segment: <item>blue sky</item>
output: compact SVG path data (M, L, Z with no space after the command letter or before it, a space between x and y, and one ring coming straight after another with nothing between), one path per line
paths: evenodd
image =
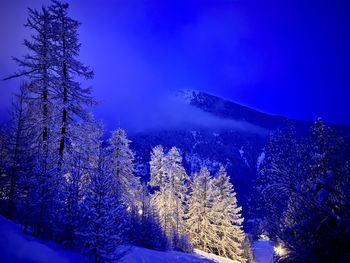
M162 102L169 91L186 88L206 91L263 111L299 119L312 120L320 116L329 122L350 124L350 26L350 1L344 1L180 1L118 1L70 1L71 16L82 22L79 32L82 46L80 59L95 70L95 79L83 84L93 86L95 96L102 103L95 111L96 116L103 119L112 127L120 126L133 127L134 122L146 122L149 115L153 114L153 118L164 118L164 115L156 115L166 107ZM4 77L15 71L16 66L10 57L26 54L21 42L30 34L23 26L27 15L26 7L37 7L50 1L9 0L0 1L0 75ZM14 80L0 83L0 114L4 116L10 101L10 95L19 83Z

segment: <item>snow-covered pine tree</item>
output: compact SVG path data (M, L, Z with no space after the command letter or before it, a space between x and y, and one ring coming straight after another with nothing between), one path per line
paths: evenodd
M155 188L158 190L164 187L165 182L166 184L165 169L165 163L164 150L162 146L158 145L153 148L151 152L150 169L150 180L149 184L150 186Z
M321 118L317 118L319 119L313 124L312 129L311 144L311 148L314 154L313 155L311 166L311 175L310 179L317 183L318 191L322 186L322 182L326 181L327 172L332 171L336 169L339 148L342 143L342 139L335 136L333 130L328 126L324 122Z
M156 209L158 213L160 221L164 234L165 235L170 232L169 218L170 214L170 210L168 202L170 194L169 195L169 190L168 186L169 180L167 172L165 165L165 160L164 151L162 146L157 146L152 149L151 153L150 168L150 180L149 185L154 188L154 192L152 196L152 201L151 199L152 204Z
M306 150L296 138L294 127L287 123L285 126L277 130L271 135L266 144L264 152L266 157L260 166L256 183L255 196L257 204L257 208L256 217L263 219L261 229L262 232L268 232L271 237L280 235L280 221L283 216L284 211L290 197L290 193L293 189L297 189L302 178L306 172L305 161L308 155Z
M213 213L213 208L215 195L213 187L213 182L210 173L206 167L202 167L199 173L194 174L191 181L191 193L189 199L189 205L187 219L186 223L187 227L186 229L191 243L194 247L202 250L206 252L215 253L216 244L219 240L219 234L215 225L214 222L218 222L216 218L217 214Z
M91 96L90 88L82 88L80 83L75 79L77 76L89 79L93 77L93 71L88 67L82 64L78 59L81 45L79 42L77 29L80 25L79 22L69 17L68 12L69 4L54 0L49 7L52 22L51 23L53 35L53 42L54 50L52 59L56 73L55 84L55 104L60 116L58 128L59 128L58 143L58 152L60 159L60 165L64 164L64 155L70 152L70 148L74 142L73 136L76 123L78 119L87 120L89 116L86 110L86 106L91 106L95 104Z
M261 179L267 179L263 185L264 200L263 205L271 211L266 210L265 217L269 219L265 226L270 232L269 234L283 244L287 252L281 259L287 262L317 262L332 261L341 262L348 257L349 250L345 249L347 242L340 233L349 227L349 220L343 220L348 214L346 207L346 198L341 194L347 186L349 181L346 177L346 173L341 167L342 159L339 153L341 139L334 136L332 131L319 118L312 128L312 136L301 144L294 139L288 139L289 135L281 132L278 136L268 142L266 154L262 169L265 173L266 177Z
M17 73L5 79L6 80L19 77L24 77L28 82L28 95L31 95L31 106L36 109L33 109L38 116L38 121L34 124L40 127L42 145L43 149L47 148L47 142L48 138L50 121L52 113L51 107L53 103L52 98L54 78L53 69L54 64L53 55L53 47L52 40L53 36L52 29L52 18L47 8L43 6L40 11L29 8L29 16L25 25L28 28L34 33L31 35L32 41L25 39L24 41L24 45L29 52L23 59L13 58L20 68L20 69Z
M243 245L245 239L245 235L242 228L243 219L241 214L242 208L237 206L237 201L236 194L227 174L224 167L222 165L213 181L213 194L214 192L213 201L212 214L215 215L213 223L217 232L218 239L214 245L215 249L215 253L221 256L242 262L246 261L243 255L244 252Z
M6 199L7 200L8 198L8 166L8 138L6 128L4 123L0 127L0 212L2 213L6 213L7 205Z
M138 215L137 219L131 227L134 236L133 240L135 244L144 247L152 249L156 249L165 250L167 246L167 240L162 229L157 212L155 208L151 202L151 196L148 191L147 186L143 184L140 193L139 199L141 204L138 211L137 215Z
M169 222L170 230L167 234L172 246L176 249L182 249L179 245L180 241L185 233L185 213L187 206L188 188L187 184L189 180L185 170L182 164L182 158L179 151L176 147L172 147L166 157L165 164L166 169L167 173L168 181L165 187L168 192L169 217L168 218Z
M116 194L120 196L126 206L130 209L134 209L138 210L137 197L141 187L140 179L134 175L134 155L129 145L130 141L127 137L126 132L122 129L119 128L113 132L111 137L109 140L109 145L107 151L109 152L108 157L108 169L112 174L115 181L114 182L113 186L115 189Z
M59 205L60 207L55 226L56 237L55 239L66 246L66 247L77 248L78 239L75 233L83 223L81 220L81 212L82 205L87 197L88 193L89 185L92 175L97 168L99 158L98 154L100 146L100 139L103 133L102 125L94 121L89 122L84 122L77 125L74 130L75 137L74 144L72 144L71 151L69 155L69 159L66 159L65 165L71 169L63 175L59 185ZM93 116L89 119L93 120Z
M111 173L108 172L108 164L105 153L103 153L100 147L99 152L98 168L91 174L88 190L88 193L83 203L83 218L80 230L77 234L82 239L86 250L85 253L92 256L95 263L104 262L115 262L120 256L116 250L120 244L124 243L125 237L125 224L126 210L122 202L115 193L114 184L114 179Z
M5 124L1 123L0 130L0 175L4 175L5 173L5 164L7 161L7 155L8 157L7 148L7 138L6 133Z
M7 147L9 174L9 194L8 198L9 202L8 213L8 217L13 217L20 198L19 192L21 193L21 197L26 194L22 191L27 187L23 185L20 187L25 181L23 177L26 169L30 167L24 162L28 161L28 143L31 143L28 139L29 125L29 120L27 108L28 91L25 83L21 84L19 93L15 95L15 99L12 105L12 111L9 128L9 138Z
M281 226L283 234L281 238L289 252L286 256L286 260L290 262L303 262L308 261L312 262L331 261L340 262L347 257L349 250L343 248L347 243L339 233L349 226L349 221L343 221L342 218L348 214L344 205L341 200L344 200L340 194L343 190L338 189L338 187L349 182L344 171L339 164L341 164L341 159L338 152L340 148L341 138L335 137L331 128L324 124L323 119L318 119L312 127L312 134L310 142L310 157L307 162L308 168L306 176L299 183L299 188L293 189L290 194L290 198L284 216ZM332 239L328 239L331 235Z
M29 53L22 59L14 58L20 69L17 73L7 78L23 77L27 83L29 101L28 99L28 111L30 122L31 135L28 140L34 139L31 144L32 174L35 175L36 185L35 192L32 193L31 207L33 221L35 235L50 236L51 232L48 222L51 214L48 210L53 208L52 204L55 182L55 176L53 163L55 159L52 149L54 144L53 127L54 110L53 95L55 78L54 76L53 43L52 18L49 11L46 7L42 7L40 11L29 8L29 16L25 25L28 28L32 31L31 40L25 40L24 44Z
M150 185L156 189L152 197L152 203L155 207L159 216L161 225L169 243L169 246L175 249L182 250L188 250L186 241L184 221L188 190L187 181L189 180L185 170L182 165L182 158L177 148L173 147L165 157L163 147L157 145L152 151L150 165L151 174Z

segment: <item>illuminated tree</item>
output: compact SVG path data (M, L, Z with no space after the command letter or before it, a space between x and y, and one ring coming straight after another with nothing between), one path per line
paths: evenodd
M237 200L235 191L223 166L221 166L216 176L213 180L214 195L213 198L213 213L215 216L214 221L215 228L217 232L217 242L213 244L218 255L236 260L240 262L245 262L243 255L243 247L245 236L242 225L243 219L241 214L242 208L237 206Z
M191 244L195 247L207 252L216 253L215 249L216 245L219 240L219 234L214 224L217 214L213 213L213 208L215 199L213 181L207 168L203 167L200 172L193 175L191 183L191 193L189 199L189 204L187 224L187 231Z

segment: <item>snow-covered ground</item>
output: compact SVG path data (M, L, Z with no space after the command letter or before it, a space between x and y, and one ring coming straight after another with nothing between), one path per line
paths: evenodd
M214 262L221 263L238 263L240 262L236 261L226 258L218 256L214 254L212 254L202 251L198 249L194 249L194 251L195 253L200 255L206 258L214 260Z
M68 250L64 250L53 242L42 241L22 233L19 226L6 218L0 216L0 262L5 263L25 263L23 262L40 263L48 262L53 263L80 263L85 262L83 256ZM162 262L169 263L211 263L215 262L220 263L236 263L235 261L204 252L195 248L194 254L189 254L173 251L166 252L151 250L139 247L131 247L120 261L123 263L158 263ZM262 239L254 242L253 247L256 263L273 263L273 245L271 241Z
M256 262L257 263L273 263L273 257L274 253L273 244L270 240L262 239L258 240L253 243L253 250Z
M151 250L139 247L132 247L128 253L119 261L122 263L162 263L160 262L169 263L212 263L216 262L199 255L195 254L190 254L174 251L168 251L166 252Z
M85 262L83 256L68 250L64 250L53 242L42 241L21 232L20 226L5 218L0 215L0 263L48 263L80 263ZM173 251L162 252L138 247L132 247L127 251L128 253L119 261L123 263L156 263L160 262L173 263L212 263L215 262L197 254L189 254ZM223 261L216 261L219 262L227 262Z
M53 263L67 263L72 262L77 263L84 262L82 256L76 253L66 250L61 249L58 245L52 242L44 242L22 233L19 226L11 221L1 216L0 217L0 262L5 263L29 263L27 262L36 263L44 263L48 262Z

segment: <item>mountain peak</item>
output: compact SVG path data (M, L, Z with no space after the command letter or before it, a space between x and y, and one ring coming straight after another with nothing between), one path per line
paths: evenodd
M176 90L175 95L176 97L181 99L186 102L186 103L191 104L191 101L202 91L190 89L178 89L180 90Z
M179 98L186 103L197 108L221 118L226 119L232 119L240 121L245 121L264 128L271 130L281 126L282 123L289 118L285 117L264 113L257 110L223 98L202 91L189 89L182 89L175 92L175 96Z

